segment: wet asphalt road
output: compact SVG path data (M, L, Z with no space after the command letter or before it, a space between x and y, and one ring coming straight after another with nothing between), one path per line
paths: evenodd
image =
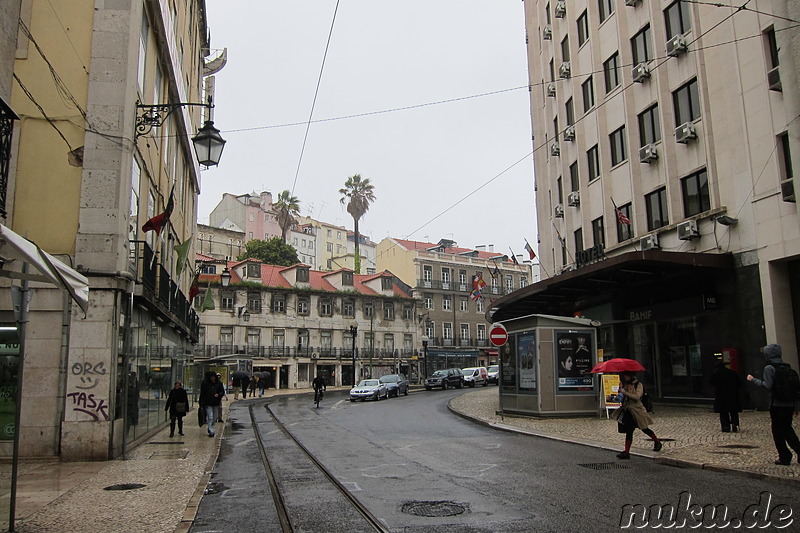
M671 467L640 458L622 462L607 451L489 429L457 417L447 410L447 401L465 390L438 390L375 402L348 402L344 393L328 393L320 409L314 409L311 394L273 398L270 408L298 439L392 531L554 531L619 531L624 505L680 505L684 503L727 506L728 520L741 518L746 509L757 525L787 525L784 531L800 530L800 496L795 485L756 480L737 475ZM258 523L260 531L279 531L274 509L250 428L240 420L248 416L245 402L234 404L231 414L234 428L224 444L213 482L223 481L229 492L204 496L193 531L243 531L236 524ZM342 531L334 513L314 531ZM766 509L764 491L772 497ZM450 516L422 516L418 514L445 514ZM735 530L719 527L704 530ZM716 525L725 523L718 515ZM684 511L679 517L692 518Z

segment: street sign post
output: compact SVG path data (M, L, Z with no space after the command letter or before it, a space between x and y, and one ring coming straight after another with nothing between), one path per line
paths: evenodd
M489 335L489 339L492 345L499 347L505 345L508 339L508 334L506 328L501 324L495 324L491 327Z

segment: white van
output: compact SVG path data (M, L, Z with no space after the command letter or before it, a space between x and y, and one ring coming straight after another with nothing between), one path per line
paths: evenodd
M484 386L488 386L488 373L486 367L473 367L461 369L464 376L464 382L466 386L474 387L478 384Z

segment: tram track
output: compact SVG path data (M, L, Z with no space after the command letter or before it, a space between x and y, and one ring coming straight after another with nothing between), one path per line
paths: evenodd
M282 530L286 533L305 531L329 531L333 524L338 530L356 532L369 531L389 533L389 529L358 500L288 429L271 411L269 404L254 403L248 408L254 434Z

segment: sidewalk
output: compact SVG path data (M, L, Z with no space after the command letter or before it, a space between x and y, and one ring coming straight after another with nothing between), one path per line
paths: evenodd
M94 533L147 532L183 533L189 530L214 466L225 431L223 424L217 424L217 438L208 438L206 428L198 428L194 407L185 420L184 437L170 438L168 426L128 454L128 460L77 463L45 462L21 463L18 488L16 531L23 533L70 531L90 531ZM774 478L796 483L800 478L800 468L795 461L790 467L774 465L775 453L770 434L769 414L765 412L742 413L740 433L720 433L717 416L708 409L657 406L653 428L661 438L675 440L665 441L663 451L657 454L641 432L635 437L631 454L681 466L734 471L750 476ZM612 454L621 449L623 437L616 432L616 422L597 417L541 420L497 415L499 389L493 386L470 391L451 400L449 407L453 412L494 428L609 449L609 461L617 461ZM303 390L268 391L267 397L288 394L312 394ZM104 490L118 484L140 484L144 487L125 490ZM411 392L426 394L415 386ZM229 401L222 405L226 416Z
M678 466L730 471L753 477L775 478L791 482L800 482L800 466L795 455L790 466L774 465L777 456L771 436L769 412L763 411L746 411L740 415L741 426L739 433L721 433L718 415L709 408L655 405L652 428L665 445L660 453L652 452L653 444L641 430L635 433L631 454ZM497 414L499 409L498 387L487 387L455 398L448 404L451 411L490 427L592 446L617 452L623 449L624 436L618 433L616 421L597 417L558 419L536 419ZM609 452L609 462L618 460ZM798 419L795 418L794 428L798 431Z

